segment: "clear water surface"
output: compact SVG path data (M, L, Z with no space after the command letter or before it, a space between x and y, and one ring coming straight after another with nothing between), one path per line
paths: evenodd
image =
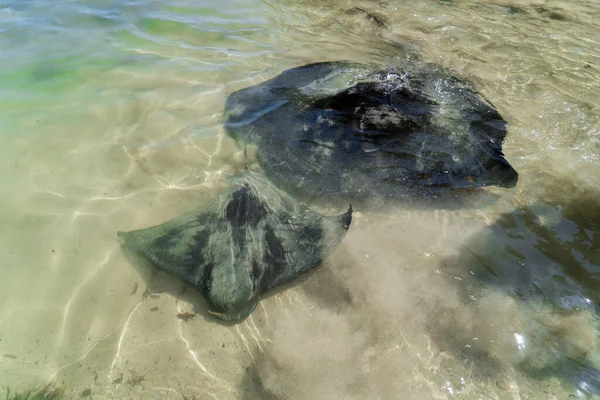
M600 2L589 0L407 1L225 0L217 1L177 0L0 0L0 386L0 398L6 395L6 386L19 390L53 381L65 389L65 398L149 399L559 399L592 397L600 393L599 313L600 299ZM318 271L299 283L267 297L247 321L233 325L218 324L202 314L200 296L168 276L134 266L122 255L115 232L142 228L168 220L205 202L225 186L227 177L244 169L244 154L222 130L224 100L233 91L263 81L288 68L315 61L346 59L387 65L410 54L441 65L470 82L496 105L510 126L504 154L521 175L516 189L485 188L494 200L459 209L415 209L401 204L382 211L358 211L346 240ZM198 312L192 319L178 318L187 312Z

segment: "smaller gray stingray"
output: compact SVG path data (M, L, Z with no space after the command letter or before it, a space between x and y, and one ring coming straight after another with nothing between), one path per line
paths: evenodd
M127 249L141 255L156 267L181 279L195 288L208 300L210 312L223 319L232 321L244 319L254 310L262 294L275 287L291 281L318 266L321 262L342 240L350 226L352 217L352 207L343 215L328 217L311 210L276 188L267 180L249 171L232 180L229 189L220 196L201 207L160 225L135 231L118 233L122 244Z

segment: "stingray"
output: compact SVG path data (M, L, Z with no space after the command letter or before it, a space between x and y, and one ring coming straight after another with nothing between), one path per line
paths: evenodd
M369 198L375 196L396 198L419 194L434 194L447 189L495 186L510 188L516 186L518 174L503 156L502 147L507 132L506 123L497 110L467 83L449 74L439 67L410 61L401 66L384 70L352 62L326 62L310 64L287 70L267 81L232 93L227 99L225 110L227 133L243 146L256 147L257 158L265 174L279 187L289 192L310 197Z
M209 312L225 320L234 321L245 319L254 309L260 300L261 295L274 288L291 281L317 267L328 254L339 245L349 228L352 218L352 206L344 214L337 216L322 216L275 187L263 177L249 171L240 176L233 178L227 191L201 207L160 225L135 231L118 233L122 244L125 248L142 256L157 268L179 278L199 291L209 303Z

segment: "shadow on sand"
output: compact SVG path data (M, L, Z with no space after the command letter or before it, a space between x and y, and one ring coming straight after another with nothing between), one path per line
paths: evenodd
M572 197L537 202L505 214L483 231L473 236L456 256L443 261L443 273L449 281L453 281L466 308L472 308L471 324L457 324L454 315L456 311L440 303L440 313L432 316L430 327L432 336L440 346L477 366L476 370L488 374L495 374L507 367L506 360L513 368L530 378L540 381L554 376L584 396L600 394L600 371L598 367L598 336L600 302L600 195L575 189L563 192ZM502 345L473 341L477 335L501 338L490 333L495 322L506 331L505 338L513 341ZM512 310L518 317L494 320L493 313L502 308L507 314Z

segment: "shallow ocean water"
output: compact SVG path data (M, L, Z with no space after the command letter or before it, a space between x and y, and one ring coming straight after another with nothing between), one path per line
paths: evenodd
M593 1L431 1L407 2L351 0L329 4L315 0L160 1L138 0L24 1L0 0L0 269L0 398L9 386L16 391L53 381L65 389L65 398L79 398L88 388L93 398L144 399L556 399L593 397L600 394L599 292L600 286L600 4ZM244 153L223 131L223 106L228 94L272 77L283 70L310 62L342 59L386 65L411 55L443 66L469 82L496 106L509 125L504 155L520 174L515 189L486 188L484 196L459 209L423 209L400 204L377 210L356 210L350 231L338 249L311 275L266 297L248 320L238 324L221 324L207 315L201 297L175 279L125 257L116 239L116 231L139 229L165 221L202 204L226 186L228 177L244 169Z

